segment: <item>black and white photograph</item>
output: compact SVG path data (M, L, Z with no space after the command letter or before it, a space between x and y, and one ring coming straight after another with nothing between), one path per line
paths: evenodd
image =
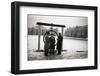
M11 17L12 27L11 25L12 35L11 37L12 39L11 61L11 68L12 73L17 74L34 73L53 72L65 71L82 70L93 69L97 69L97 7L91 6L70 5L57 4L41 3L21 2L13 2L11 6L12 6Z
M88 17L82 16L71 16L55 15L44 15L32 14L28 14L27 17L27 31L28 29L27 36L27 53L28 61L39 60L52 60L73 59L84 59L88 58Z

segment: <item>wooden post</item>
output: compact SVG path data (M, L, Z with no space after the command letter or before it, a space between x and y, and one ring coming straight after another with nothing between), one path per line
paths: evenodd
M41 25L39 25L38 32L39 33L38 38L38 50L40 50L40 41L41 29Z
M63 38L63 33L64 29L62 26L62 36ZM62 51L63 49L63 40L62 42Z
M63 35L63 30L64 28L62 26L62 37Z

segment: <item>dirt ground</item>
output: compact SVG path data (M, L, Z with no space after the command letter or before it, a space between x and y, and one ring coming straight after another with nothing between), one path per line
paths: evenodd
M44 56L44 52L38 52L30 50L28 50L28 59L29 61L34 60L51 60L64 59L81 59L88 58L88 52L86 51L73 51L67 50L69 51L63 51L61 55L57 55L57 54L54 55Z

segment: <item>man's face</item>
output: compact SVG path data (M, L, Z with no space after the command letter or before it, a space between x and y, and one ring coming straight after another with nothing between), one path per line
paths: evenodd
M53 35L50 36L53 37Z

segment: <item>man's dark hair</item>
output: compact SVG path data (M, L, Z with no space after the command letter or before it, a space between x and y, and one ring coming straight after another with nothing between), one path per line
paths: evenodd
M61 33L59 33L59 36L61 36Z
M46 34L49 35L49 31L47 31Z

